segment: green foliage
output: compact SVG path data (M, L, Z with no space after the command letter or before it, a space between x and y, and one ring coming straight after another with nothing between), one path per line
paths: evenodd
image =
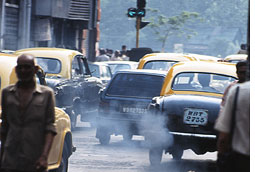
M176 25L177 29L175 33L169 35L169 41L165 41L165 50L167 49L172 50L173 44L178 43L185 43L189 38L196 39L195 33L199 31L194 28L201 27L215 27L219 26L226 27L240 27L244 39L241 43L246 43L248 4L248 0L159 0L146 0L146 16L141 20L146 21L151 20L151 26L148 25L140 31L139 47L149 47L154 50L158 50L162 48L162 42L164 38L161 30L157 29L157 25L153 26L153 23L157 23L157 19L154 15L160 16L161 24L172 25L167 23L168 22ZM122 44L126 44L129 49L135 47L136 34L135 23L135 18L131 19L126 16L127 9L131 7L136 7L136 0L101 0L101 5L102 11L100 25L100 40L99 47L105 48L120 49ZM178 21L183 21L175 16L180 16L185 11L192 11L198 13L199 17L191 17L191 20L187 20L183 26L178 25ZM183 20L185 20L189 15L184 13ZM211 48L210 54L214 53L215 49ZM172 17L174 17L169 21L166 19ZM170 31L175 31L174 28ZM168 29L167 27L162 29Z
M206 53L209 55L221 57L225 57L230 54L234 54L238 52L239 49L239 45L235 45L234 43L223 39L218 39L208 44L209 48L210 46L210 51Z
M154 13L153 17L149 18L151 23L149 25L152 29L157 38L162 44L161 51L164 52L165 45L167 40L172 36L176 35L180 37L184 36L188 39L190 39L195 32L191 29L185 28L185 24L188 22L193 22L197 19L199 18L199 14L195 12L190 12L184 11L179 15L168 17L161 14L159 14L158 10L154 9L150 9L147 11Z

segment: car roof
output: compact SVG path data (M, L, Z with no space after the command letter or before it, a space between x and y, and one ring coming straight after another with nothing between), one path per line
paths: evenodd
M18 55L26 53L27 54L31 54L35 56L35 57L54 58L55 58L61 61L62 65L60 73L56 75L66 78L70 79L71 77L71 66L73 58L77 55L81 55L83 54L75 50L65 49L61 48L57 48L39 47L35 48L30 48L18 50L13 53ZM53 76L57 74L47 74Z
M138 62L132 61L104 61L102 62L97 62L100 63L113 64L138 64Z
M88 62L89 64L93 64L97 65L101 66L99 65L108 66L108 64L101 62Z
M147 54L140 59L140 61L145 60L146 62L148 61L161 60L165 60L182 61L186 61L197 60L194 58L187 55L189 54L181 53L149 53L151 54Z
M124 69L126 70L121 70L116 72L115 74L124 73L140 74L147 74L161 76L165 76L167 75L167 71L161 71L146 69Z
M37 48L33 48L21 49L14 52L14 54L21 54L26 53L31 54L37 57L43 56L44 57L52 58L56 57L61 58L69 58L71 60L77 55L81 55L83 54L79 52L75 50L74 50L59 48L41 47Z
M224 61L235 60L247 60L248 55L246 54L231 54L233 55L229 55L224 58Z
M198 72L213 73L217 73L231 76L236 77L236 69L235 64L233 64L225 62L216 62L198 61L192 61L188 62L180 62L175 64L169 71L170 72L176 73L183 72Z

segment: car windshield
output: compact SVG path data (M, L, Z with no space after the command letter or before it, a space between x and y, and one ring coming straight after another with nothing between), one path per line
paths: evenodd
M88 64L89 66L90 72L91 70L91 75L95 77L100 78L100 75L99 66L92 64Z
M110 69L111 67L112 74L116 73L118 71L126 69L131 69L131 66L127 64L109 64Z
M145 69L149 69L158 70L168 71L170 68L171 67L177 62L175 61L149 61L151 62L147 62L144 66L143 68Z
M37 64L41 67L42 67L42 68L45 73L49 73L56 74L60 73L61 69L61 62L57 59L53 58L37 57L36 60Z
M164 77L163 76L159 76L144 74L121 73L116 75L116 76L112 81L108 89L107 90L106 94L110 96L120 96L131 97L150 98L161 95L160 94L160 93L164 79Z
M181 73L174 77L173 83L172 85L172 89L178 91L196 91L207 92L223 94L224 91L227 86L232 82L236 80L234 77L219 74L203 73L189 72L191 73Z

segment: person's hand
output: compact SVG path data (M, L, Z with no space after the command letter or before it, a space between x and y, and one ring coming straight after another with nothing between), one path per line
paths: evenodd
M37 161L35 165L36 165L36 172L46 172L47 170L48 162L47 161L47 157L42 155Z

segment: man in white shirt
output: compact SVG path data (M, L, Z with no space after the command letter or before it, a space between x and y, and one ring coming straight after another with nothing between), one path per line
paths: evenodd
M225 105L222 110L221 114L216 121L215 125L215 129L219 132L218 143L217 141L218 158L222 154L228 151L230 146L234 153L234 160L232 169L235 171L239 171L246 172L250 171L249 166L250 168L250 82L248 81L242 84L237 84L231 87L227 96ZM237 101L236 108L235 114L236 112L232 141L230 138L231 124L231 120L233 115L232 111L234 103L234 98L238 86L239 90Z

